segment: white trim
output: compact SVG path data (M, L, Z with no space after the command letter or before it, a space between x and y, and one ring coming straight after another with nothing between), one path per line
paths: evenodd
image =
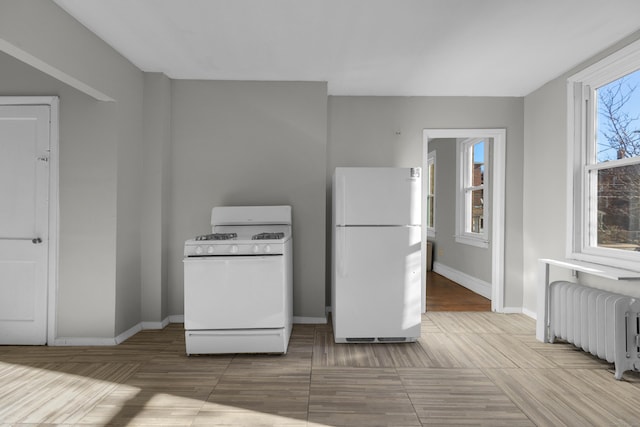
M115 341L116 345L121 343L125 341L133 336L139 332L143 330L143 325L142 323L138 323L132 327L115 337Z
M427 154L427 163L425 164L424 173L426 176L426 184L424 193L426 197L424 198L428 201L429 190L431 186L430 180L430 176L429 167L432 163L434 169L434 181L433 187L434 187L432 196L433 200L433 206L431 210L433 213L433 227L429 227L428 224L425 224L427 237L435 237L436 233L436 209L437 179L435 179L435 175L437 174L437 151L432 151ZM427 216L428 209L425 212L425 220Z
M615 80L638 69L638 65L640 62L640 40L637 40L620 49L597 62L574 74L567 79L570 81L581 81L588 80L598 85L604 84L611 80ZM611 68L617 69L612 73Z
M505 204L505 192L506 184L505 179L506 157L506 129L498 128L496 129L423 129L423 162L425 161L428 150L428 140L436 138L461 138L474 137L493 138L493 146L491 152L492 179L490 187L492 204L491 209L492 218L491 229L492 272L491 289L491 298L492 311L503 312L504 308L504 284ZM422 256L422 264L423 275L426 273L426 257ZM423 245L426 245L426 231L423 231ZM427 298L422 298L424 305ZM422 290L424 297L426 287ZM423 254L427 249L423 247ZM423 278L423 287L425 283Z
M102 338L80 337L60 337L55 339L52 344L50 342L49 345L56 346L112 346L117 345L116 338Z
M589 185L589 176L588 171L608 167L637 163L638 159L615 160L604 165L592 164L589 156L590 142L595 125L591 119L594 114L592 102L587 106L587 100L590 100L596 88L618 79L638 69L640 62L640 39L567 78L567 197L566 240L565 254L566 258L638 271L639 254L594 246L588 239L593 239L596 234L588 229L598 224L588 216L594 212L587 205L593 196L590 191L596 187Z
M492 284L482 280L450 267L438 262L433 262L433 269L434 272L443 276L478 294L488 299L491 299Z
M461 243L483 248L488 248L489 244L488 231L486 225L483 229L481 233L472 232L467 230L471 216L471 212L472 208L469 204L472 196L472 191L482 189L487 200L491 200L491 181L487 187L483 184L479 186L474 186L470 185L472 182L473 166L473 159L471 153L471 148L476 144L480 142L484 142L485 170L486 176L490 179L492 171L490 161L486 161L491 157L491 144L485 141L486 137L469 137L465 138L458 138L456 144L456 187L455 234L454 238L457 243ZM484 206L483 217L488 219L492 218L491 206L488 204Z
M507 314L522 314L534 320L537 320L537 316L536 312L527 309L523 307L505 307L504 309L504 313Z
M160 330L165 328L170 323L169 318L170 317L166 317L166 318L159 322L145 321L141 322L142 328L144 330Z
M170 323L184 323L184 315L180 314L182 315L171 315L168 317Z
M82 92L100 101L114 101L114 99L94 88L68 74L54 67L5 40L0 39L0 50L44 73Z
M537 320L537 313L534 311L532 311L523 307L522 310L522 314L523 314L534 320Z
M117 336L113 338L78 337L64 337L56 338L51 345L58 346L110 346L119 345L141 331L146 330L160 330L169 325L171 315L159 322L140 322ZM179 318L183 316L175 316ZM178 324L182 322L174 322Z
M45 105L50 107L49 146L49 188L48 259L47 290L48 295L47 306L47 344L55 342L57 330L57 311L58 277L59 229L59 98L55 96L0 96L0 105L9 106Z
M56 338L52 345L56 346L114 346L123 342L142 330L142 323L138 323L133 327L113 338L80 337L62 337Z
M311 317L297 316L293 316L293 323L296 324L326 324L327 322L327 317Z
M489 248L489 241L483 236L474 236L470 234L463 234L461 235L455 235L454 237L456 242L482 248Z

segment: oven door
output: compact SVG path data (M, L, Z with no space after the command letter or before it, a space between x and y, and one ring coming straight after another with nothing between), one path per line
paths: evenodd
M284 258L281 254L271 256L232 256L184 258L184 296L185 330L247 329L264 328L281 328L285 326L285 279Z

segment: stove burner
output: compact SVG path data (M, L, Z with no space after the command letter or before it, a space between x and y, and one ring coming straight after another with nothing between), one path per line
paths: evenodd
M284 232L263 232L265 233L260 233L253 236L252 235L252 240L271 240L280 239L284 238Z
M197 241L212 240L227 240L236 239L237 237L237 233L214 233L212 234L208 234L195 237L196 242Z

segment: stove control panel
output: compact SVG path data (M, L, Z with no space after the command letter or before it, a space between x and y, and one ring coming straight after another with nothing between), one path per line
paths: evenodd
M184 247L184 257L199 257L253 255L279 255L284 253L284 244L280 243L273 243L263 244L257 243L235 244L211 244L207 242L199 241L188 241Z

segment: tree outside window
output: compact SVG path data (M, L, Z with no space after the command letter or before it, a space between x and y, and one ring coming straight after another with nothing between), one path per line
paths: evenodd
M597 108L596 125L596 149L591 157L593 164L588 173L590 181L595 181L595 189L597 196L591 201L590 218L597 226L591 242L599 247L635 251L640 249L640 93L637 89L640 82L640 70L620 78L596 89Z

